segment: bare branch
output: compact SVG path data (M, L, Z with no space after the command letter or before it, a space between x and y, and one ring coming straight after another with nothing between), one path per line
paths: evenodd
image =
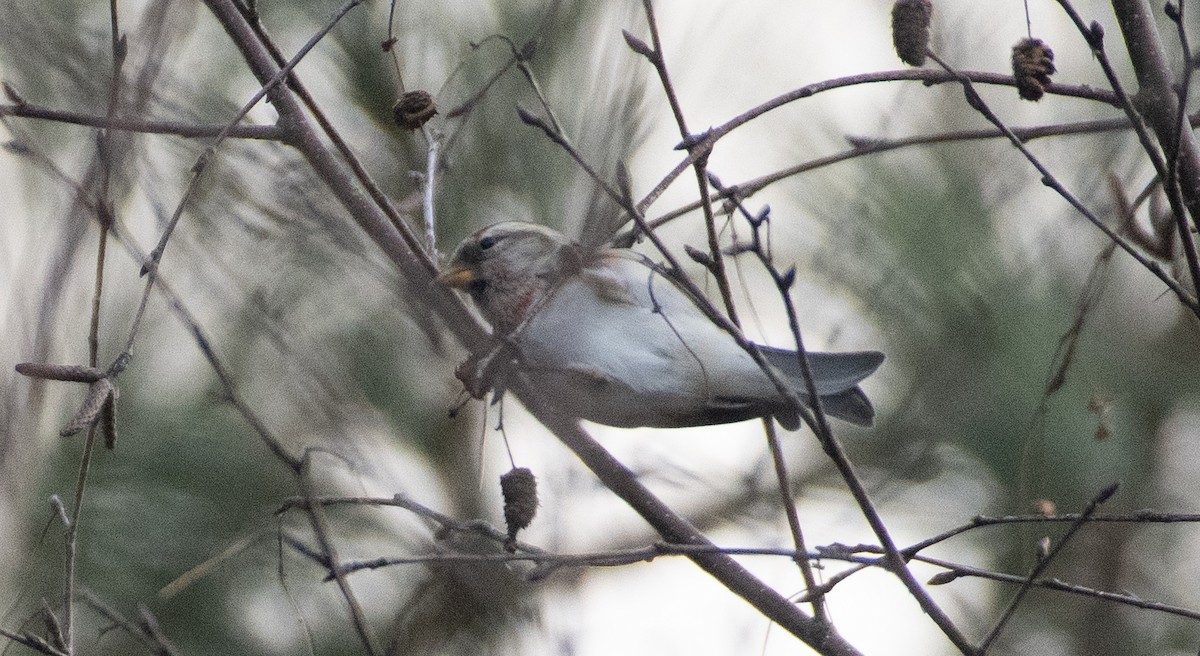
M985 652L998 636L1011 618L1036 579L1038 579L1064 547L1097 509L1102 504L1109 500L1117 492L1118 484L1111 484L1094 497L1079 517L1068 529L1048 553L1043 556L1031 570L1024 585L1020 588L993 628L981 643L980 648L980 653Z
M105 117L69 111L40 107L26 103L0 106L0 116L10 116L45 120L62 123L113 130L147 134L173 135L188 138L216 137L222 134L230 138L276 141L282 140L283 132L276 126L236 124L206 125L173 121L117 117Z

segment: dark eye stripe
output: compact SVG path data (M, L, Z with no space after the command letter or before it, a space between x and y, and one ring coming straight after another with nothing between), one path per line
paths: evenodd
M482 250L486 250L491 248L498 242L498 238L494 236L488 236L483 238L479 242L479 248Z

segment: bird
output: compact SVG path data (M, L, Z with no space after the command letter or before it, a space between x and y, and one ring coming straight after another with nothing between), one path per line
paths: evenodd
M772 416L787 430L796 430L800 423L797 411L745 349L701 310L695 298L680 286L665 267L629 248L586 248L554 229L530 222L504 221L479 229L456 248L438 279L449 287L466 292L492 328L495 337L513 350L512 363L526 374L534 392L558 410L576 418L614 427L678 428L730 423ZM858 384L882 364L885 354L875 351L826 353L807 351L808 361L825 414L862 426L873 424L874 408ZM757 346L764 358L803 403L811 405L797 352L783 348Z

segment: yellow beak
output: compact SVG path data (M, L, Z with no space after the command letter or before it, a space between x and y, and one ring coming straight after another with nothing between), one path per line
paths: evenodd
M449 269L438 276L438 280L442 283L450 287L462 290L467 289L470 284L476 280L477 276L473 268L462 263L453 263Z

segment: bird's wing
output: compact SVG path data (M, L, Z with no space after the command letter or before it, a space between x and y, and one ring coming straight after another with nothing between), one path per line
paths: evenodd
M785 404L765 373L731 336L713 323L663 271L638 254L621 250L604 250L576 274L563 279L548 300L531 319L519 338L524 364L556 404L582 418L618 426L681 426L741 420L786 411ZM819 394L830 395L831 413L861 423L870 421L870 405L855 384L880 365L881 353L824 354L809 353ZM794 352L763 347L765 356L788 380L803 401L807 396Z
M644 257L630 251L610 249L602 252L594 263L580 275L578 281L570 281L556 293L554 302L570 307L571 312L555 312L586 322L588 334L583 341L592 344L587 353L606 362L600 368L648 393L673 394L735 402L776 396L767 378L733 339L701 312L683 290ZM589 295L600 303L585 302Z
M877 369L884 361L884 354L876 351L846 352L832 353L807 351L808 361L815 380L815 386L819 395L836 394L851 389ZM777 368L797 385L799 389L804 390L804 380L800 363L796 351L759 345L759 349L770 364Z

